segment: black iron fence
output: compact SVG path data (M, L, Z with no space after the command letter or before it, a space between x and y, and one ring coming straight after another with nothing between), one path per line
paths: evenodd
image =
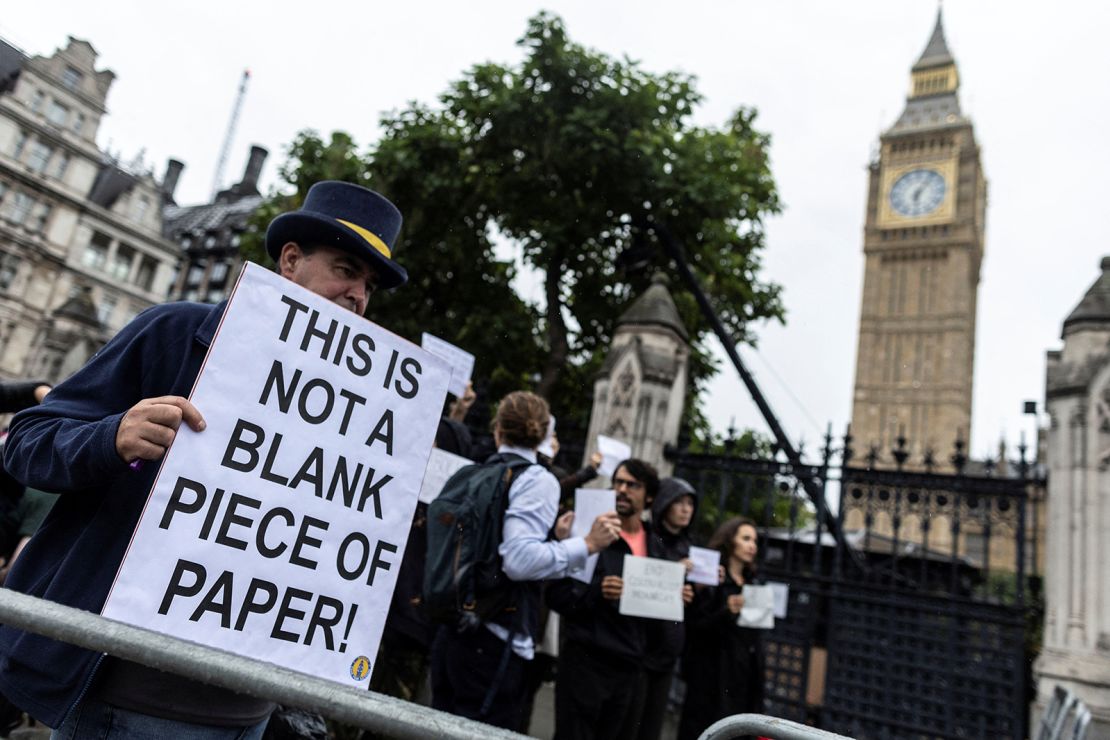
M789 588L786 614L764 640L767 666L766 712L860 738L915 737L943 738L1026 737L1031 658L1037 649L1040 600L1039 534L1045 481L1021 449L1018 461L969 462L959 443L945 470L930 457L912 462L901 439L886 461L875 450L854 466L848 437L837 450L829 437L817 464L792 465L776 456L760 459L672 450L677 475L687 478L702 493L696 534L704 540L727 516L746 515L760 524L759 572L766 580L785 584Z

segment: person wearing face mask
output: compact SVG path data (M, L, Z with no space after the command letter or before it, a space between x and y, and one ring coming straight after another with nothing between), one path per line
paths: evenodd
M634 715L640 717L638 731L627 733L627 739L656 740L660 737L674 670L683 649L685 631L683 622L659 620L650 620L645 627L647 644L644 661L643 684L639 705L634 710ZM660 481L659 490L651 509L651 530L648 546L650 556L683 563L689 570L692 566L689 556L691 543L690 530L697 509L698 495L692 485L684 479L671 477ZM692 586L686 584L687 597L692 598ZM629 723L629 727L635 729L635 723Z
M682 672L687 688L678 736L679 740L693 740L717 720L734 714L760 712L762 707L763 661L759 630L739 626L738 620L744 601L742 590L745 583L754 583L758 545L756 523L744 517L734 517L720 525L707 546L720 551L725 573L721 585L714 587L698 587L686 614L686 646L683 657Z

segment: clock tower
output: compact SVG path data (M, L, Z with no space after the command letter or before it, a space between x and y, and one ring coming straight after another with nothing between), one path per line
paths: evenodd
M911 71L911 86L902 115L881 137L879 157L869 166L869 187L863 243L865 262L851 428L857 458L876 445L886 461L900 434L906 438L911 455L907 467L920 467L925 451L932 450L939 465L949 458L957 437L968 440L970 433L977 294L983 251L987 186L971 121L961 113L958 100L959 76L944 36L940 11L929 43Z

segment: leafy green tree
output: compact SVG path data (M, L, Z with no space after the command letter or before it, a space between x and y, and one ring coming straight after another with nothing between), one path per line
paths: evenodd
M544 359L538 391L557 398L581 394L611 337L615 321L633 298L646 289L650 274L626 275L616 269L617 256L637 237L632 222L643 218L661 221L686 245L691 263L716 301L722 318L738 339L751 340L748 325L755 319L782 316L778 287L757 279L764 216L778 211L778 200L768 161L768 137L754 129L755 111L742 108L721 130L694 126L689 118L700 99L691 77L678 73L650 74L629 60L617 60L571 42L560 19L542 13L531 20L520 43L527 55L518 67L482 64L469 71L441 97L440 126L465 142L460 169L485 203L496 227L521 245L525 260L544 274ZM690 296L675 284L676 300L695 339L704 338L707 328ZM705 353L697 354L693 375L698 383L711 372Z
M371 316L408 337L423 327L476 354L476 377L490 376L497 387L522 386L538 374L538 391L553 400L561 429L586 427L593 382L620 315L649 285L650 271L631 272L618 268L618 258L629 246L651 242L635 225L648 220L664 224L685 246L689 262L716 303L721 318L738 341L753 341L749 326L754 320L783 318L778 286L759 279L764 218L780 208L768 160L769 137L755 128L755 111L743 107L720 129L695 126L690 117L700 100L693 77L678 73L651 74L629 59L615 59L571 42L560 19L542 12L531 20L519 43L526 55L520 65L478 64L448 86L436 105L416 103L385 118L383 136L367 158L359 158L350 138L336 133L327 144L312 133L298 137L282 175L297 190L291 201L272 200L259 222L301 198L308 183L323 176L362 182L389 194L407 216L397 257L410 270L411 284L371 305ZM508 238L520 246L525 262L543 275L544 301L538 309L523 303L507 289L513 269L493 257L494 238ZM691 374L695 394L714 370L705 342L709 330L692 297L677 283L671 284L676 304L694 340ZM690 408L695 430L705 426L695 405ZM655 267L670 267L656 254Z

